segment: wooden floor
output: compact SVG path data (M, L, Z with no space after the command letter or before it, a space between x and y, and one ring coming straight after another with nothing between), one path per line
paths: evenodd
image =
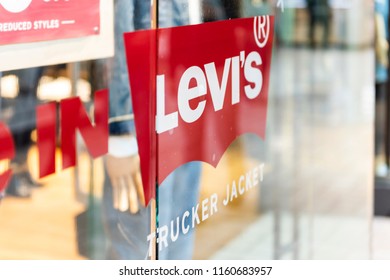
M90 159L85 152L79 158L78 169L71 168L64 171L58 170L56 174L44 178L38 181L43 185L33 189L31 198L6 197L0 206L0 259L69 259L74 260L85 259L85 246L79 238L86 229L78 227L77 221L86 211L88 187L90 183ZM29 165L34 177L37 178L37 169L36 162L37 152L35 146L30 149L29 156ZM95 185L101 185L102 179L102 160L95 160L94 165L97 174L94 179ZM57 151L57 166L60 166L61 156ZM95 189L95 195L101 196L101 191ZM76 187L75 181L79 181Z
M78 252L77 243L76 216L83 211L83 205L75 200L75 191L73 187L74 175L73 169L68 170L47 178L41 182L45 185L34 189L31 198L26 198L7 197L2 203L0 207L0 259L84 259Z

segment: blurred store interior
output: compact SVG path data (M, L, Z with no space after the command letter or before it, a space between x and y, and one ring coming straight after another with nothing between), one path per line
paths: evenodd
M224 194L226 184L219 181L229 182L247 166L264 163L264 179L259 186L196 227L194 259L390 259L390 171L389 167L390 143L390 115L389 82L385 82L385 94L379 96L375 82L375 25L374 16L376 1L366 0L313 0L315 4L325 3L316 15L309 0L284 0L283 10L277 5L279 1L251 0L234 1L198 0L191 5L201 4L202 9L193 11L192 22L221 20L234 17L249 17L267 14L275 15L275 33L270 82L266 140L247 135L233 143L223 158L221 166L215 170L204 164L202 168L200 201L214 193ZM94 159L90 157L81 137L77 137L78 167L63 170L42 179L38 179L36 132L33 128L28 135L31 141L24 160L29 174L24 180L29 187L7 195L0 204L0 259L105 259L106 240L100 216L104 177L103 158ZM96 61L84 61L70 64L47 66L41 70L35 105L79 95L89 110L93 102L93 92L106 84ZM16 109L15 101L20 93L17 72L2 72L1 85L1 121L7 123L11 121ZM2 160L0 164L0 172L14 163ZM56 160L62 160L59 146Z

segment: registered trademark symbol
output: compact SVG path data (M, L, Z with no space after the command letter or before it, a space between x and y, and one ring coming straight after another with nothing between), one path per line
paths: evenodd
M270 30L270 17L268 16L259 16L254 18L254 37L257 45L261 48L265 46L268 41Z

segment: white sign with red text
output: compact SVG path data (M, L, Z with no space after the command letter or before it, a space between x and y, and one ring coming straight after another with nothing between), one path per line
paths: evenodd
M113 0L0 0L0 61L0 71L4 71L37 66L64 63L108 57L113 55Z

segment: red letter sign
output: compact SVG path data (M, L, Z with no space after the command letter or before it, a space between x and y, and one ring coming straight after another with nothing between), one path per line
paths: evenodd
M269 16L225 21L197 25L137 32L125 34L125 40L140 156L143 181L147 203L152 197L156 177L150 177L151 171L156 165L153 159L153 146L157 146L157 180L160 184L171 172L181 165L191 161L204 161L216 167L221 157L232 142L241 135L247 133L257 134L261 138L265 137L269 77L271 61L273 34L273 17ZM155 72L152 57L156 57L157 49L157 67ZM156 132L158 141L151 140ZM152 44L157 37L157 48Z
M62 161L63 165L63 169L70 167L75 166L76 162L76 129L79 129L80 132L92 157L95 158L104 155L108 152L108 90L102 90L95 93L94 106L94 125L92 125L81 101L78 97L66 99L61 101L61 143L63 156Z
M53 102L44 104L37 107L37 131L38 139L39 161L39 178L55 173L55 160L56 138L56 127L57 123L56 106L57 105Z

